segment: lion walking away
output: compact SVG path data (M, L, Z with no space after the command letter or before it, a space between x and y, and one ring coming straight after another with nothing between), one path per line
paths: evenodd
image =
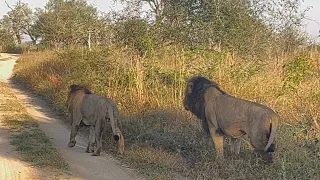
M87 147L86 152L90 153L94 156L99 156L101 151L102 145L102 135L107 125L107 121L110 121L112 131L114 139L118 144L118 153L122 154L124 151L124 139L122 133L122 129L120 121L120 117L118 109L114 101L109 98L96 95L91 90L84 86L78 85L70 85L70 89L66 103L68 110L71 115L71 119L72 127L70 136L70 140L68 144L69 147L74 147L76 143L75 138L78 132L80 124L84 124L91 127L90 128L89 142Z
M278 125L279 117L273 110L266 106L261 104L234 97L228 94L220 88L218 84L204 77L198 76L190 78L187 82L183 104L185 108L191 112L201 120L204 131L210 135L216 150L217 156L219 157L223 157L223 136L230 137L231 139L231 153L239 154L241 143L239 138L245 135L248 135L251 144L262 156L266 162L273 162L273 157L272 153L276 150L276 132Z

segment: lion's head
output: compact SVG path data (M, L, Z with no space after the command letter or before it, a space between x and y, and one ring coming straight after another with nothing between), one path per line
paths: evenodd
M206 105L204 97L205 91L210 87L212 87L218 90L219 94L225 94L225 92L221 90L217 83L211 81L204 77L198 76L194 76L187 81L185 91L185 96L183 100L183 105L186 110L191 112L197 116L198 118L202 120L202 125L204 130L208 135L209 133L209 129L206 120L205 116L204 109Z
M81 91L85 94L93 94L93 91L86 86L82 85L73 84L69 86L70 91L69 94L74 93L78 91Z
M199 111L200 105L203 104L203 96L206 89L210 87L213 87L220 91L223 95L224 94L226 93L222 90L221 90L219 86L216 82L208 80L207 78L200 76L195 76L186 81L186 85L185 92L185 96L183 100L183 105L185 109L193 112L197 114L195 111Z
M66 106L69 111L71 111L76 105L80 103L82 99L85 94L93 94L93 91L91 90L87 87L83 85L72 84L71 86L70 84L68 96L66 103Z

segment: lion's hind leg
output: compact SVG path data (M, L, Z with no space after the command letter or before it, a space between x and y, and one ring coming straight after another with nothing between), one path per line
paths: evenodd
M94 126L95 135L95 139L96 147L93 152L92 155L93 156L100 156L100 154L102 146L102 140L101 142L102 136L101 138L102 134L102 130L103 130L101 126L102 126L101 121L102 120L98 120L96 123L95 128Z
M230 149L231 148L230 150L232 154L234 154L239 155L241 146L241 139L235 138L231 138L231 145Z
M89 140L87 148L85 152L88 153L92 153L94 151L95 139L95 128L94 126L90 126L90 129Z
M267 143L268 137L267 139L267 134L263 132L259 131L255 135L250 137L250 141L251 145L255 148L255 150L259 155L266 163L272 163L273 161L273 157L272 153L268 152L267 153L264 149Z

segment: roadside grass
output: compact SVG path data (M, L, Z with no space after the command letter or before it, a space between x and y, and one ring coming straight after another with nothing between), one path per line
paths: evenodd
M6 61L10 59L11 58L1 57L0 55L0 61Z
M28 162L32 165L37 167L46 168L54 168L58 170L69 170L68 164L66 162L62 157L60 153L54 146L49 137L45 135L45 133L40 130L37 122L31 117L27 113L24 107L19 102L14 95L10 93L3 83L0 83L0 89L5 95L6 101L1 102L0 111L1 116L0 121L9 128L11 143L15 148L21 155L22 160Z
M35 166L42 167L50 167L58 169L67 170L69 169L68 165L62 157L58 150L55 148L50 140L39 128L37 123L30 117L28 115L22 114L23 115L8 116L4 116L4 122L10 129L12 141L10 142L15 146L15 150L21 153L23 160L28 162Z
M276 61L271 59L264 62L248 62L224 52L186 51L177 48L159 49L152 55L139 59L131 50L119 47L112 47L108 49L94 49L90 51L80 48L46 52L36 52L25 54L20 58L15 70L15 79L22 82L54 104L56 108L65 112L64 104L70 84L75 83L87 84L97 94L110 97L117 102L122 118L123 133L125 138L125 155L116 155L115 143L111 139L111 131L107 132L103 148L131 167L138 169L148 179L300 179L317 179L320 175L319 157L320 152L318 123L320 102L320 77L317 69L319 52L306 52L282 56ZM280 114L281 120L278 133L279 147L274 163L269 165L264 164L250 146L247 139L243 140L241 154L237 157L229 155L227 140L226 144L225 161L220 163L216 161L214 148L210 139L202 131L200 121L182 108L182 100L184 92L185 80L195 74L203 75L218 82L224 90L235 96L261 103L266 104Z
M215 151L210 138L203 133L199 120L194 119L191 117L184 117L180 115L175 115L169 110L159 110L143 115L132 116L130 121L125 121L124 125L126 141L126 150L124 156L116 156L132 167L139 169L141 173L149 179L314 179L320 176L319 166L320 150L319 136L310 134L315 130L310 126L305 126L300 123L293 123L289 125L285 123L280 123L278 138L279 147L278 151L275 155L275 162L272 164L265 164L255 151L250 146L247 138L243 138L241 151L239 156L231 156L229 150L228 141L225 139L225 160L222 162L216 162ZM111 141L105 143L105 148L109 152L115 154L115 148Z

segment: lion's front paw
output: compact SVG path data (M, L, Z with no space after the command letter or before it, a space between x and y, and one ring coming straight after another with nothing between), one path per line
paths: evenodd
M76 143L77 142L73 141L71 143L71 140L68 144L68 147L74 147Z
M85 153L86 152L87 153L91 153L95 150L90 149L86 149Z
M100 153L96 152L94 152L93 151L92 156L100 156Z
M91 153L94 152L94 147L93 146L89 146L87 147L85 152L87 153Z
M88 146L85 151L86 153L90 153L89 150Z

